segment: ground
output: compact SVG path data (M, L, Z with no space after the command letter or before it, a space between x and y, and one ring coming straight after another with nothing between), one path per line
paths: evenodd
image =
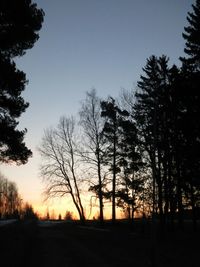
M14 222L11 224L0 227L0 267L20 267L24 266L29 267L35 266L40 267L60 267L75 267L84 266L88 267L92 266L99 267L122 267L126 266L143 267L154 266L163 267L200 267L199 254L199 232L195 233L187 230L184 232L169 233L163 238L153 239L148 228L137 227L133 230L127 224L119 223L114 226L108 223L103 229L96 224L92 223L82 226L77 223L56 223ZM152 255L155 255L155 261L158 265L153 265Z

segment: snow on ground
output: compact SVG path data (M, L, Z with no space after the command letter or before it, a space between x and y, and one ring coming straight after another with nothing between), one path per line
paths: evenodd
M45 221L40 221L38 222L38 226L43 227L49 227L57 225L63 223L63 221L52 221L49 220Z
M0 227L10 224L11 224L17 221L16 219L10 219L8 220L0 220Z
M95 227L89 226L79 226L79 228L90 230L99 231L105 232L109 232L111 230L108 229Z

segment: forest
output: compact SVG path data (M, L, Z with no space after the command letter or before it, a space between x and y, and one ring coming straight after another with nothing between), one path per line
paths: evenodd
M180 57L180 66L173 65L169 67L169 58L165 55L157 56L152 54L147 60L135 90L123 90L117 100L110 96L106 99L100 99L95 89L88 91L79 111L79 116L71 117L63 116L56 127L46 129L39 150L42 158L41 173L46 185L45 193L47 199L52 197L69 195L78 213L80 221L85 222L86 216L82 203L81 188L88 190L99 202L99 219L102 223L104 219L104 205L110 201L113 224L116 219L116 207L121 208L124 212L124 216L133 222L136 212L141 217L154 217L158 219L163 230L167 226L173 227L175 220L178 224L181 229L184 221L189 215L192 219L195 230L199 216L199 145L200 141L199 132L199 97L198 90L200 75L200 44L199 36L200 4L197 0L187 18L188 26L184 28L183 37L185 41L185 57ZM1 25L5 28L2 32L1 53L1 65L3 71L1 77L1 140L0 160L5 163L14 162L18 164L25 164L32 154L23 141L27 129L21 131L17 130L18 119L28 106L21 96L27 82L25 73L17 69L13 59L17 56L23 56L26 50L32 48L39 37L38 32L42 26L44 11L39 9L29 1L26 6L12 6L7 2L3 1L1 5L2 12ZM19 34L21 25L15 16L9 28L5 21L10 19L6 12L19 8L19 12L31 10L32 14L29 23L29 35L23 36ZM5 200L5 195L2 191L1 198Z
M116 249L130 255L119 259L124 266L132 266L133 260L130 256L132 249L130 245L136 240L134 249L139 250L153 248L146 262L141 266L156 266L157 259L163 267L161 252L157 253L157 237L164 240L159 250L167 251L172 244L165 234L176 237L175 244L181 247L184 230L198 232L200 216L200 96L200 0L196 0L188 13L187 20L188 24L185 28L182 35L185 41L185 56L179 58L179 65L170 65L168 55L150 55L141 71L141 75L134 90L122 90L118 98L109 96L105 99L100 98L94 88L88 91L80 106L77 116L61 116L57 125L46 129L38 149L41 156L40 174L44 183L46 200L56 197L66 197L70 198L79 217L74 225L66 219L70 224L56 227L54 237L51 230L43 230L31 204L24 204L15 184L0 174L0 219L15 219L15 224L1 228L0 234L4 241L0 247L7 259L9 250L15 250L12 240L24 248L25 266L33 266L27 265L28 255L33 258L36 249L45 260L44 243L50 256L54 247L58 254L67 246L64 238L68 236L72 245L66 248L68 259L73 251L69 252L70 248L87 255L89 250L94 252L92 260L104 263L99 253L103 236L105 237L104 252L109 259L108 251L112 248L110 240L114 242ZM24 56L27 50L32 48L37 40L46 13L30 0L1 0L0 5L0 162L4 164L26 164L32 155L32 151L27 147L24 140L27 130L18 130L19 119L30 104L23 99L23 92L28 82L25 73L17 68L14 58ZM94 198L98 208L98 218L93 222L89 222L85 209L84 197L88 195L91 200L90 204L92 209ZM186 236L191 243L191 256L193 252L195 236ZM110 206L111 220L106 220L105 211ZM104 266L117 266L114 255L109 264ZM117 208L123 211L123 220L117 216ZM99 232L87 232L88 228L96 227ZM43 262L41 266L55 266L46 258L48 264ZM94 248L88 240L88 235L94 242ZM81 244L86 242L88 250ZM12 263L4 266L16 266ZM142 259L137 258L138 265ZM34 267L36 259L32 263Z
M41 175L46 182L46 198L58 196L70 195L79 215L81 221L85 221L85 216L81 196L81 188L88 184L89 191L94 193L99 202L99 220L103 223L104 215L104 204L108 201L112 203L112 222L116 221L116 207L122 208L127 218L133 222L136 211L145 218L149 217L156 218L163 230L167 227L173 228L176 220L179 228L183 228L184 220L190 218L193 222L194 229L196 229L199 217L200 185L199 181L200 139L199 117L200 107L199 97L200 67L200 36L199 32L200 12L200 2L196 0L196 5L192 5L193 11L188 13L187 19L189 24L184 30L183 37L185 41L185 57L180 57L180 67L175 65L169 66L169 58L165 55L158 56L152 55L148 58L136 87L133 91L123 90L119 98L115 100L111 95L106 99L100 99L95 89L88 91L79 112L79 118L62 116L57 127L46 129L39 150L43 160L41 168Z

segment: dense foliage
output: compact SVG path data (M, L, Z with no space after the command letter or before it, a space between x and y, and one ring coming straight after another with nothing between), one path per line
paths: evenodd
M32 48L39 37L38 32L42 25L44 15L43 11L37 8L36 4L32 4L30 0L20 0L16 1L6 0L2 0L0 3L0 71L0 145L0 162L7 162L13 161L19 164L25 164L32 153L26 146L23 140L27 130L26 129L22 130L17 129L18 123L18 119L21 115L25 111L29 104L25 102L21 95L25 88L27 81L25 73L17 69L15 62L13 60L14 57L18 57L24 55L26 50Z

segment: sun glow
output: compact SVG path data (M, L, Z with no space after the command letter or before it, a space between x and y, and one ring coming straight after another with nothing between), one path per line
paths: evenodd
M72 202L69 198L55 198L44 202L33 202L32 204L35 211L39 216L39 217L43 219L47 218L47 214L48 214L50 219L58 219L60 214L62 219L64 219L66 212L71 212L74 219L78 219L79 218L78 213L75 208L73 203ZM90 197L88 197L84 199L84 204L83 204L86 217L86 219L90 220L93 219L98 219L99 215L99 213L98 198L95 203L92 203L92 207L90 201ZM106 203L104 206L104 219L111 219L111 201L110 203ZM124 218L125 216L124 212L119 208L116 208L116 214L117 218Z

